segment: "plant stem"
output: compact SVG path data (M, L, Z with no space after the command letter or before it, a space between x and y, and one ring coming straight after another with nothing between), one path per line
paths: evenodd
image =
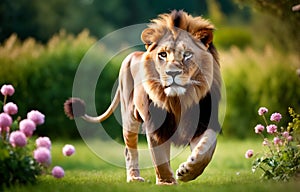
M263 170L265 172L267 171L262 167L260 166L259 168Z
M267 127L268 125L265 115L263 114L262 116L264 121L266 125Z
M7 96L6 94L4 97L3 106L6 104Z
M270 145L268 145L268 147L272 155L273 157L274 155L273 151Z
M264 139L262 140L265 140L265 136L261 133L258 134Z

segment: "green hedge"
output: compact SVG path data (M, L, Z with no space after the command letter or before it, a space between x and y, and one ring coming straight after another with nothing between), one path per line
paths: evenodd
M233 46L235 46L239 48L244 49L245 47L249 47L253 42L251 34L247 28L239 26L239 27L230 26L232 27L221 27L216 29L214 33L214 43L220 50L220 48L224 49L228 49Z
M48 135L54 138L59 137L71 138L79 136L74 122L67 119L64 114L63 107L64 101L72 95L72 90L73 80L77 67L85 53L96 40L90 37L88 32L84 31L77 36L67 35L63 30L57 35L53 36L46 45L40 44L33 39L28 39L24 42L20 42L16 35L12 35L0 48L0 78L0 85L5 84L13 84L16 91L12 98L9 99L16 102L19 108L19 114L22 118L26 117L27 112L35 108L45 114L46 118L45 125L37 129L37 133L41 135Z
M281 112L284 118L280 125L285 126L289 119L288 111L288 107L293 107L296 111L300 112L300 79L295 71L299 65L298 56L285 53L285 54L277 52L268 46L264 51L260 52L247 49L242 52L235 48L228 52L223 54L223 70L223 75L225 83L227 99L226 102L226 114L223 126L224 134L237 137L244 138L247 136L254 136L254 126L259 123L263 123L262 118L257 115L257 112L260 106L266 106L269 110L268 116L275 112Z

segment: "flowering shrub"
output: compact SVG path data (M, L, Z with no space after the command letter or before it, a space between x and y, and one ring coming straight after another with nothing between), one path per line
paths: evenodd
M264 153L255 155L258 157L254 161L252 165L252 170L253 172L260 168L263 171L262 178L272 179L277 180L281 180L285 181L296 176L299 176L300 170L300 149L299 140L300 114L295 113L293 109L289 107L289 113L293 120L289 123L287 127L278 127L278 125L283 116L279 113L274 113L270 116L270 120L273 124L268 123L266 117L266 113L268 113L268 108L262 107L258 110L258 114L263 118L265 125L260 124L256 125L254 129L255 133L260 135L263 139L262 145L264 146ZM246 151L245 156L246 158L250 158L254 155L254 151L250 149Z
M45 116L41 113L39 111L33 110L27 113L27 118L22 120L18 116L14 122L12 117L18 113L18 109L17 105L11 102L6 103L8 96L12 96L15 91L13 85L3 85L1 89L1 93L4 97L4 101L0 103L3 107L3 113L0 109L0 190L3 185L9 186L16 183L22 184L33 183L36 181L37 176L44 174L52 174L55 178L60 178L64 176L64 169L56 165L51 172L49 171L51 163L51 140L47 137L39 137L34 142L30 141L33 140L32 136L38 125L42 125L45 120ZM67 145L65 150L67 151L62 154L70 156L75 152L75 148L71 145Z

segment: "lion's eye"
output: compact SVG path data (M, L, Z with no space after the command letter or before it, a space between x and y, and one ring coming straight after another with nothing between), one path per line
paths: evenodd
M158 53L158 55L159 59L164 60L166 60L167 54L166 52L162 52Z
M188 51L187 51L183 53L183 56L185 61L189 59L193 56L192 52Z

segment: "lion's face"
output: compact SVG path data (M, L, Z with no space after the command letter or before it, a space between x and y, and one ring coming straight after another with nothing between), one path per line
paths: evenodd
M207 48L200 42L195 42L186 31L181 30L176 38L171 34L161 39L156 48L151 51L151 58L153 61L158 75L153 74L152 78L157 78L157 81L159 81L163 90L167 97L184 96L188 88L196 86L205 88L205 89L209 88L212 82L213 64L213 59L211 55L207 52Z
M161 39L150 47L144 57L144 68L145 72L144 79L144 87L150 98L157 105L167 109L171 107L169 101L179 98L184 101L186 108L193 104L198 103L200 99L206 95L210 88L213 81L213 70L214 60L212 55L207 48L202 42L195 39L187 32L183 30L179 30L177 34L169 33L165 34Z

